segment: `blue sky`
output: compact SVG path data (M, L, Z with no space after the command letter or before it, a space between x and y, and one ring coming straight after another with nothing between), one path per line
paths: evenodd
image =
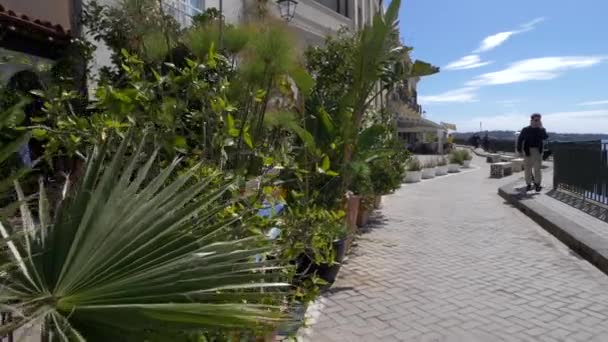
M484 129L518 129L526 125L531 112L542 112L545 127L550 131L578 133L608 133L608 45L605 38L608 33L608 0L555 1L547 0L512 0L508 1L472 0L404 0L400 13L401 36L406 45L415 47L412 56L441 67L441 73L423 79L418 85L419 101L431 120L456 123L459 131L478 130L481 120Z

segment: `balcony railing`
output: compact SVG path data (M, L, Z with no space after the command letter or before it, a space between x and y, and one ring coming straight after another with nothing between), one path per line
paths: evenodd
M168 14L174 17L177 21L182 27L187 27L192 25L192 17L202 13L202 9L204 8L202 0L194 0L196 1L188 0L163 0L163 10Z
M317 36L320 42L329 34L333 34L343 27L353 27L353 21L349 18L339 13L334 9L330 8L315 0L300 0L298 5L292 25Z
M551 144L551 150L554 156L554 187L565 190L583 197L584 199L593 201L608 205L608 141L597 141L593 142L557 143Z

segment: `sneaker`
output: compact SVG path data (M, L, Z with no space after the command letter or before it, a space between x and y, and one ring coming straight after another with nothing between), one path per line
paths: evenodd
M536 184L535 187L535 191L537 192L541 192L542 188L543 187L539 184Z
M531 191L532 189L532 185L530 184L528 184L526 188L526 191Z

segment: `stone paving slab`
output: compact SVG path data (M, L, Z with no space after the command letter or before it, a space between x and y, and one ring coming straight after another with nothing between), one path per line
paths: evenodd
M523 180L518 180L513 183L504 186L499 189L499 194L519 208L549 232L560 240L574 251L608 275L608 223L590 215L559 200L554 198L556 191L544 189L540 194L531 194L521 190L524 186ZM551 168L546 173L551 175Z
M608 341L608 277L579 257L518 210L506 204L496 193L497 188L516 180L518 175L497 180L488 178L489 166L480 158L474 158L474 163L479 169L450 177L404 186L396 193L385 198L383 208L373 228L361 236L331 291L309 310L312 325L300 333L301 341L584 341Z

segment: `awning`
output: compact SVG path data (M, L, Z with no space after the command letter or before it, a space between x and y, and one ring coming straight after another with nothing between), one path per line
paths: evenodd
M436 132L439 130L445 130L444 127L432 121L422 118L421 119L407 120L403 119L399 119L397 123L398 132Z
M456 125L454 124L443 122L439 123L446 129L456 131L457 129Z

